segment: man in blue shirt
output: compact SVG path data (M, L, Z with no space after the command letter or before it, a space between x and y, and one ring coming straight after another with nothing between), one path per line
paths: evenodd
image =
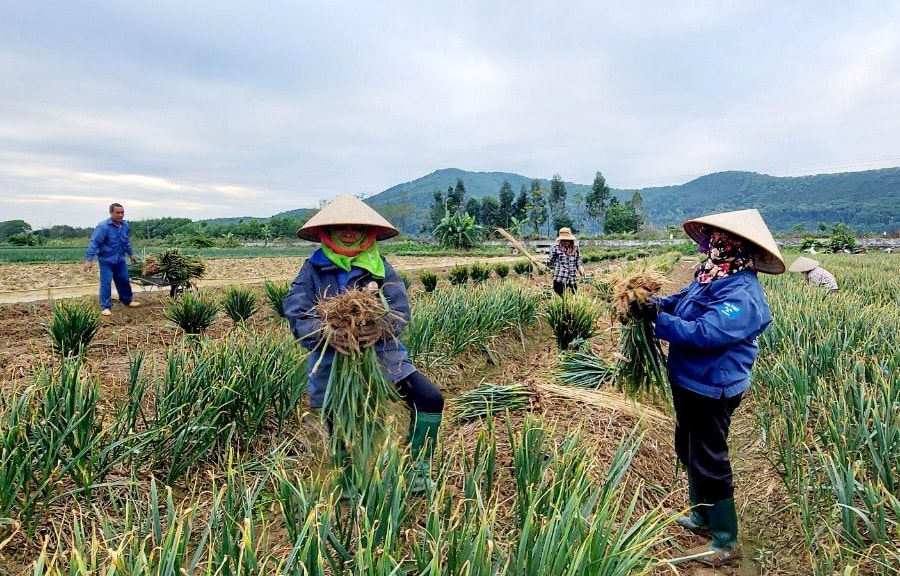
M136 262L129 236L129 225L124 219L124 207L118 203L112 203L109 208L110 218L99 223L92 234L86 253L86 261L83 268L85 272L91 272L94 256L98 260L100 271L100 298L101 314L111 315L112 302L111 297L111 282L115 282L120 301L128 307L140 307L140 302L132 300L133 294L129 279L127 264L125 258L126 253L132 262Z

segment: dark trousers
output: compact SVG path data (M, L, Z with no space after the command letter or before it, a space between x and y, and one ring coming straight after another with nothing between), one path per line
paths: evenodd
M444 405L444 399L440 390L433 382L420 372L416 371L394 385L411 411L437 414L442 413Z
M566 283L559 281L553 281L553 289L556 294L562 296L565 290L568 289L571 293L575 293L577 289L577 285L574 283Z
M742 393L730 398L712 398L701 395L676 385L671 386L676 417L675 436L675 448L678 459L685 466L699 503L710 504L733 497L733 480L727 442L732 415L741 402Z

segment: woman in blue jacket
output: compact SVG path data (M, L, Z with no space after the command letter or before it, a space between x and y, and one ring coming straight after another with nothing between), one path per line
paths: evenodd
M343 293L349 289L365 288L380 291L391 308L394 324L390 337L362 332L358 336L360 346L373 348L379 358L384 375L394 384L410 411L408 442L419 474L411 487L413 492L423 491L429 483L429 463L441 423L444 400L438 387L411 364L407 350L398 338L410 317L410 309L404 283L395 270L379 253L377 242L397 235L399 231L373 209L352 195L341 195L315 215L296 232L299 237L322 244L303 264L283 302L285 314L293 334L303 346L309 350L309 385L310 407L322 408L330 370L336 353L344 353L346 343L332 341L327 347L320 337L321 318L316 314L316 304L320 298ZM342 465L344 456L336 453L333 457L337 465Z
M786 267L776 244L758 210L744 210L712 215L686 221L682 227L709 257L700 265L693 282L675 295L657 299L655 333L658 338L669 342L667 365L676 417L675 446L677 457L687 470L691 515L678 518L678 524L711 538L710 544L689 552L687 557L710 564L728 563L740 557L737 518L727 440L731 418L750 384L751 369L759 351L757 338L771 322L772 316L756 272L782 274Z

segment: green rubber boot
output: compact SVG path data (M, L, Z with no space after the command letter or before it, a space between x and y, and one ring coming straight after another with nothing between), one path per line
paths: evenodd
M710 554L699 559L703 563L713 566L717 566L734 563L741 558L741 550L738 538L738 521L733 497L723 500L717 501L708 509L709 527L711 538L709 549Z
M708 517L709 506L701 504L694 488L690 475L688 475L689 501L691 508L689 515L680 515L675 519L675 523L701 536L709 537L709 515Z
M434 487L434 483L430 475L430 463L433 455L442 418L442 413L411 412L408 439L415 473L410 484L410 493L415 494L421 494Z

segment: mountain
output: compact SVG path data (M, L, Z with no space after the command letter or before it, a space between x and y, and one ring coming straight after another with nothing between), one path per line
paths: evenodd
M777 177L759 173L733 171L710 174L680 185L637 189L613 189L613 193L622 201L630 200L635 192L640 192L647 217L654 226L680 225L683 220L704 214L757 207L773 231L789 231L799 225L811 231L821 223L831 225L840 221L859 232L900 231L900 167L866 171L793 177ZM523 185L529 190L532 179L518 174L497 172L472 172L451 168L436 171L416 180L394 186L367 199L368 203L406 233L416 235L427 218L435 190L447 191L460 178L466 187L466 198L497 197L504 181L509 181L516 196ZM570 213L576 213L575 195L586 196L591 185L565 182ZM550 180L540 179L541 185L549 189Z

